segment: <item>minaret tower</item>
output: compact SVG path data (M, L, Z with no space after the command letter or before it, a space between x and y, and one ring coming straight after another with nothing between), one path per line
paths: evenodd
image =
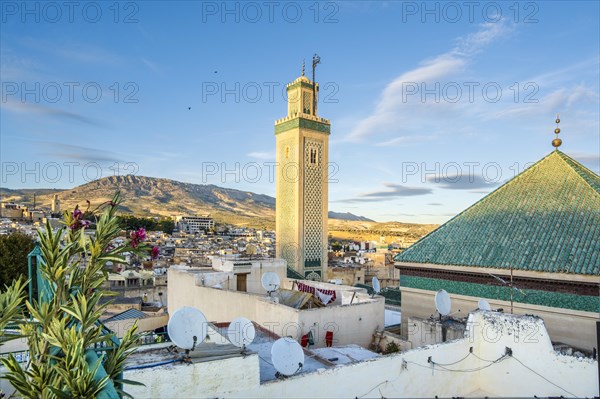
M285 259L290 267L308 279L320 281L324 279L327 265L328 177L328 143L330 132L330 121L316 115L318 86L314 81L315 68L321 59L315 54L312 64L313 82L304 75L304 64L301 76L287 85L288 103L288 113L286 117L275 122L276 152L276 256Z
M51 206L51 210L53 214L60 214L61 210L60 209L60 201L57 194L56 193L53 197L52 203Z

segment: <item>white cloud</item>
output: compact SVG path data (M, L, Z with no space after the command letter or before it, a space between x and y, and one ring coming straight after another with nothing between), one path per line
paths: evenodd
M52 118L70 121L75 121L97 127L104 127L107 125L101 121L85 116L81 114L63 110L58 108L54 108L43 105L11 100L13 99L9 99L2 104L3 108L12 112L30 115L46 116Z
M276 156L274 152L251 152L246 155L249 157L262 160L275 160Z
M453 49L430 60L424 61L421 66L402 74L396 78L385 87L372 114L360 121L345 139L349 141L361 141L379 132L389 130L403 123L413 115L414 106L407 104L408 86L424 84L430 86L441 80L457 75L466 69L474 55L498 38L510 32L510 28L504 23L489 23L482 25L480 30L466 37L457 39L458 43ZM457 104L447 104L433 103L443 108L448 105L453 106ZM427 105L422 102L414 105L419 106Z
M157 73L161 70L160 69L157 64L145 58L141 58L142 63L146 65L149 69L156 73Z
M404 146L420 142L426 141L430 141L439 137L435 135L425 135L423 136L404 136L398 137L388 140L381 142L376 143L375 145L383 147L396 146Z

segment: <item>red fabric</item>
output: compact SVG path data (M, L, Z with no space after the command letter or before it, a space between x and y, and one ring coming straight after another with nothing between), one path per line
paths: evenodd
M303 282L298 282L298 290L304 292L310 293L314 295L315 291L315 288L306 284L302 283Z
M326 341L326 345L327 347L331 347L333 342L333 331L328 331L327 330L325 339Z
M308 345L308 334L301 336L301 346L303 347L307 347Z
M321 293L332 297L330 301L330 303L334 302L336 298L336 292L335 290L317 289Z
M336 290L316 289L313 287L301 282L298 282L298 290L302 292L312 293L310 294L315 295L316 295L315 290L317 290L323 294L328 295L332 297L330 303L334 302L336 298Z

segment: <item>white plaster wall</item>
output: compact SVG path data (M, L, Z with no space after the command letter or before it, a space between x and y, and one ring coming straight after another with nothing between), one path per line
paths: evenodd
M202 311L206 317L208 321L219 322L230 321L238 317L243 316L253 320L256 315L256 302L248 299L253 296L249 294L240 293L235 291L223 290L210 287L204 287L196 285L196 279L195 274L170 268L168 281L169 287L168 293L169 299L169 313L172 314L176 310L184 306L194 307Z
M500 396L519 396L523 397L546 396L584 397L598 395L597 361L560 355L554 351L543 320L535 317L524 317L516 318L509 315L496 315L492 318L488 312L479 312L469 326L469 334L475 335L474 339L468 339L476 342L478 351L483 359L496 359L503 354L506 347L512 348L512 356L493 366L480 371L480 383L490 394Z
M187 365L180 363L138 370L129 370L124 373L124 379L137 381L146 385L142 387L130 385L125 386L125 390L135 398L175 398L179 399L188 398L215 397L211 392L221 392L226 391L233 397L241 396L246 392L257 392L259 385L259 360L258 355L254 354L244 357L239 357L210 362L198 363Z
M552 340L591 351L596 345L596 321L600 320L600 315L596 312L589 312L527 304L514 302L514 314L533 314L542 317ZM407 336L407 318L413 316L425 318L436 313L434 302L435 292L425 290L401 287L402 299L402 313L403 335ZM452 312L456 317L461 317L476 309L479 298L455 294L451 294L452 302ZM488 299L493 309L503 308L506 313L510 312L510 302Z
M287 306L269 301L265 296L199 286L195 283L197 279L194 274L172 268L169 271L169 314L181 307L190 306L201 310L210 322L227 322L243 316L257 323L280 336L291 336L298 340L312 328L317 347L325 346L325 332L329 329L333 330L335 344L342 345L354 343L368 348L375 328L384 328L384 297L371 298L359 293L353 306L332 306L301 311Z
M195 284L208 287L212 287L216 285L220 285L226 289L236 289L236 278L233 273L223 272L209 272L207 273L199 273L195 275Z
M255 356L188 365L180 365L127 372L125 378L147 383L147 388L135 388L130 391L137 398L159 397L164 398L242 397L251 398L261 397L266 398L282 397L321 398L359 397L372 398L391 397L412 397L417 398L490 395L495 396L570 396L565 392L518 365L515 360L510 358L483 369L489 363L469 354L470 346L481 359L498 359L510 346L514 355L551 381L577 396L593 396L598 394L597 362L589 359L580 360L553 354L542 323L528 321L514 322L515 317L508 315L503 319L487 320L480 312L472 315L470 336L460 340L416 349L355 364L320 370L262 384L258 382L258 360ZM445 364L447 369L463 370L459 372L445 371L428 363L429 358L439 364ZM510 325L517 326L509 336ZM515 329L519 338L515 341Z
M357 344L364 347L369 348L376 329L382 329L384 325L384 297L377 297L372 301L346 306L338 306L321 308L301 311L299 317L299 322L306 334L312 326L316 346L321 347L325 346L325 332L329 330L334 332L334 346L353 344Z
M247 291L253 293L266 294L265 290L262 286L262 282L261 280L264 273L271 272L276 273L279 277L281 282L285 280L287 271L286 266L286 261L282 259L274 259L272 260L266 260L252 261L253 266L250 274L247 278Z
M264 273L269 272L276 273L283 282L286 278L286 261L282 259L262 259L254 260L239 258L235 258L213 257L212 262L213 269L221 271L235 273L234 267L234 263L243 263L248 262L253 265L246 270L251 274L247 274L247 292L261 294L265 293L261 280ZM234 284L231 289L235 288Z

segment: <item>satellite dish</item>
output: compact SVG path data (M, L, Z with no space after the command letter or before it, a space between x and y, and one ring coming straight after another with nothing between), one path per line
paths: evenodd
M278 275L276 273L272 272L267 272L265 273L264 273L261 279L262 285L265 290L270 294L272 292L276 291L280 286L280 279Z
M290 337L284 337L277 340L273 345L271 349L271 357L272 363L278 373L287 376L295 374L303 367L304 361L304 353L299 343Z
M492 310L491 306L488 301L482 298L483 299L479 299L478 304L478 308L481 310L487 311L491 311Z
M228 338L231 343L239 348L243 348L253 342L256 334L255 328L253 324L250 320L242 317L236 319L231 322L228 328Z
M185 306L175 311L168 321L167 329L170 339L180 348L188 350L193 350L195 346L203 342L207 334L207 320L202 312L194 308Z
M381 289L380 283L377 277L373 277L372 280L372 286L375 294L376 294L380 293Z
M435 303L437 311L442 315L445 316L449 314L451 309L451 299L449 295L446 290L440 289L435 295Z

